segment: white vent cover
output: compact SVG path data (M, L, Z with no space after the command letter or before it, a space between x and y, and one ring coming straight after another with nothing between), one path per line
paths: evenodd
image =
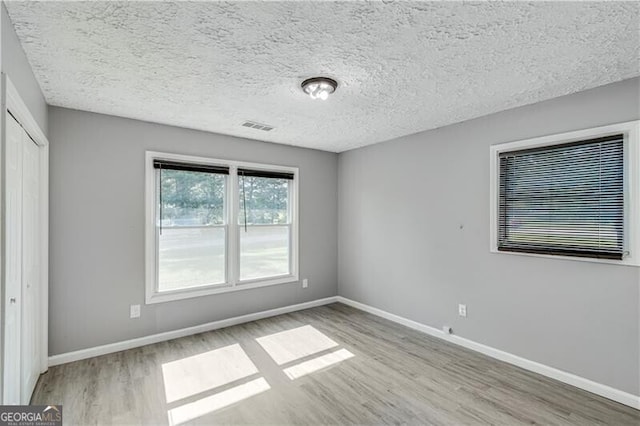
M245 121L242 125L242 126L256 129L266 131L270 131L275 127L267 125L254 122L250 121Z

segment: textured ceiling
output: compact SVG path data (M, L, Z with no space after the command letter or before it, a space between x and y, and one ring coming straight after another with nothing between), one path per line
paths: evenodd
M7 9L45 96L50 104L250 138L339 152L640 75L640 3L590 2L501 3L417 2L94 2L7 2ZM337 92L326 101L312 100L299 89L301 80L316 75L332 76L340 83ZM276 127L270 133L241 126L246 119Z

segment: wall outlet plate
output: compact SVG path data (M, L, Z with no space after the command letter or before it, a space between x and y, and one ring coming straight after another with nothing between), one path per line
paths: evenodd
M303 279L302 283L302 287L305 288L309 287L308 286L308 279Z
M140 305L138 304L136 305L130 305L130 318L139 318L141 313Z
M463 317L467 317L467 306L464 304L459 304L458 309L459 316Z

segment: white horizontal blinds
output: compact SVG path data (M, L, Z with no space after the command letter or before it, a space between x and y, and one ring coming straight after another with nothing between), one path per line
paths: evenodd
M624 252L624 153L623 134L548 147L500 153L500 161L499 223L498 250L509 251L601 258L622 259Z

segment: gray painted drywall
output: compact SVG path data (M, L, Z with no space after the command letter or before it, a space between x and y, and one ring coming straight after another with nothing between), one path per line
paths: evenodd
M50 168L50 311L49 348L53 355L205 323L217 320L337 295L337 154L255 141L55 107L49 107ZM298 283L288 284L144 306L144 150L152 150L300 167L299 208L300 278L309 278L309 288L303 290ZM129 319L129 304L142 304L141 319Z
M339 290L340 295L437 328L448 324L460 336L635 394L640 395L639 310L639 268L603 264L489 253L489 145L631 120L640 119L640 79L632 79L587 91L343 153L339 157ZM468 315L466 319L457 316L457 303L467 303Z
M23 100L43 132L47 135L47 104L16 34L4 4L3 2L0 6L1 23L0 26L1 30L0 35L0 59L2 72L9 76L10 79L18 91Z

